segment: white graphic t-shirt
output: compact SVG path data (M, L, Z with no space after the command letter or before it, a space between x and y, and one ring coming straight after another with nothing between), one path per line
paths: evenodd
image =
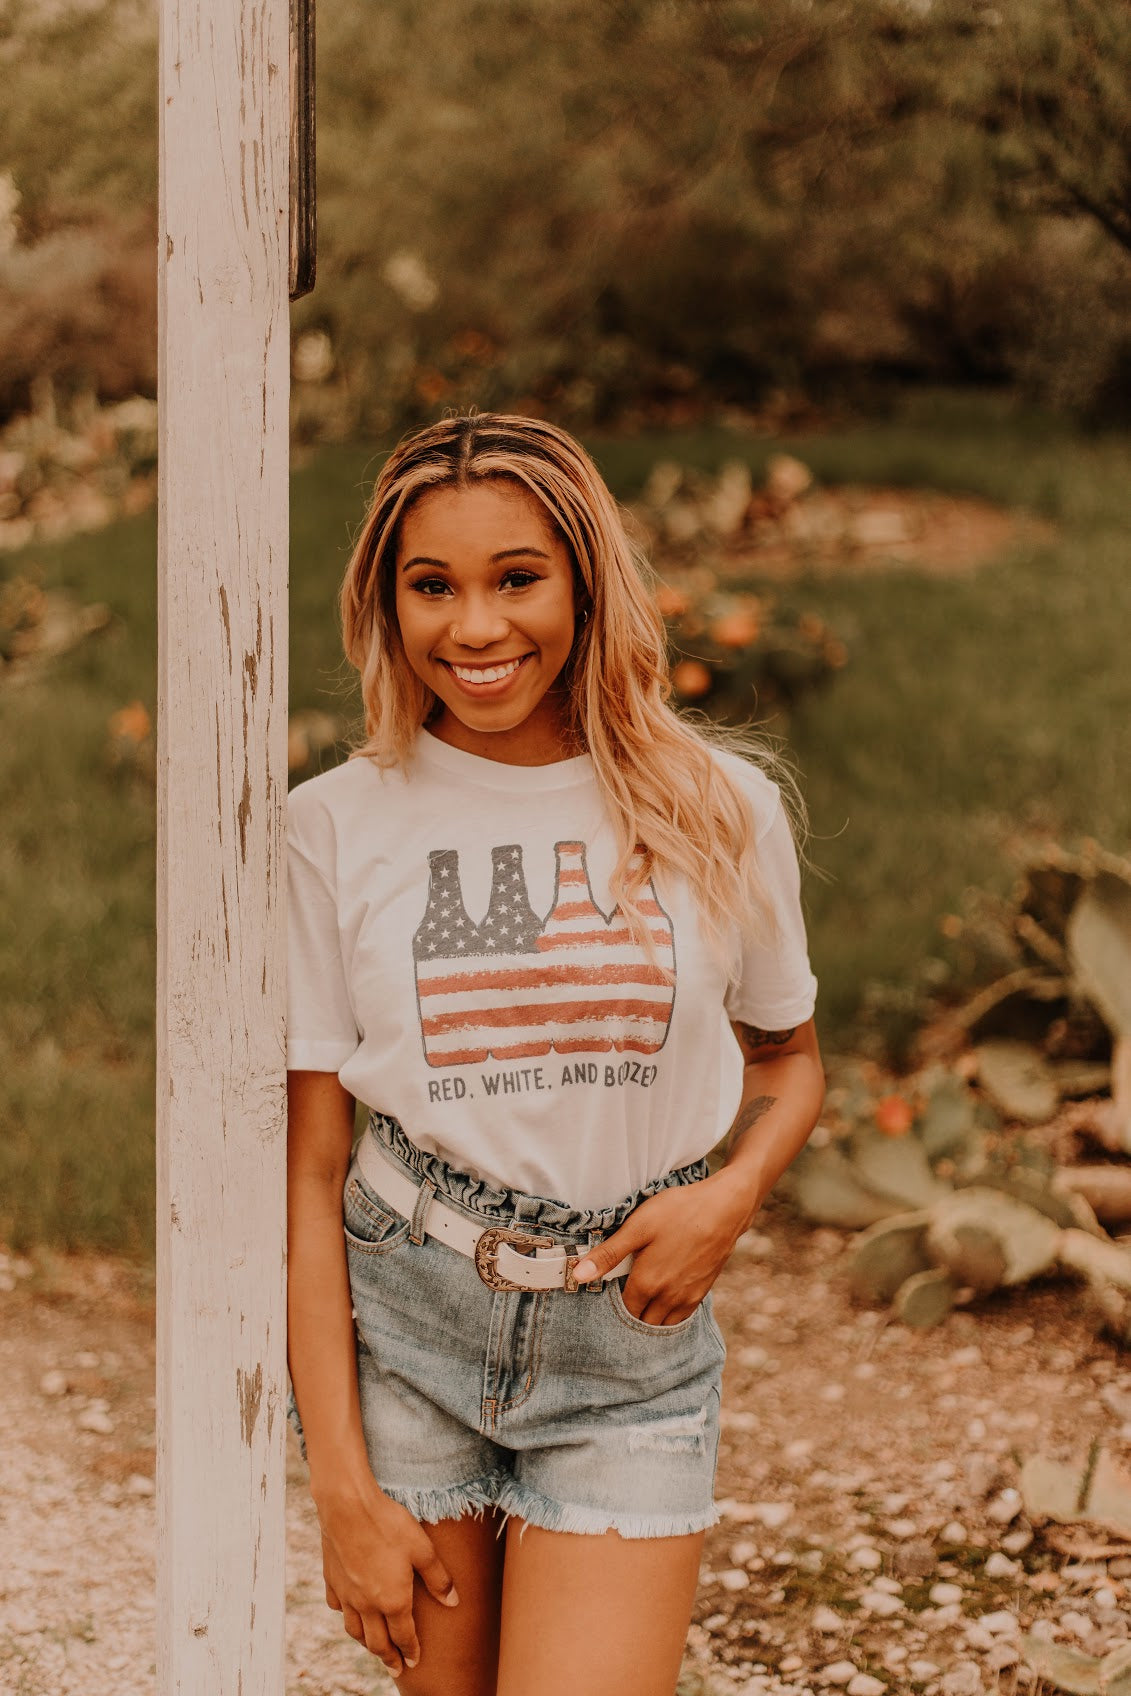
M702 937L694 901L683 880L658 874L640 900L655 947L654 961L633 938L608 889L617 849L589 755L538 767L512 766L457 750L421 730L408 777L360 757L298 785L289 796L289 924L288 1068L336 1072L351 1095L399 1121L415 1144L488 1181L584 1208L610 1206L652 1180L705 1155L729 1130L740 1101L743 1061L730 1019L773 1030L795 1027L813 1015L817 985L808 960L795 848L777 787L761 770L727 753L712 753L738 778L754 812L760 870L781 921L781 936L772 943L744 942L741 973L730 983Z

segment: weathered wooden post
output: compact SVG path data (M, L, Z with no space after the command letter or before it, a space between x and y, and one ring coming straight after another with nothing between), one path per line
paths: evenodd
M161 0L159 242L159 523L157 1235L158 1690L199 1696L280 1696L284 1685L285 1055L284 809L286 796L288 519L289 293L310 287L314 261L292 252L291 231L313 236L311 175L297 217L290 202L311 152L299 146L292 166L292 62L312 53L312 25L306 9L290 18L288 0Z

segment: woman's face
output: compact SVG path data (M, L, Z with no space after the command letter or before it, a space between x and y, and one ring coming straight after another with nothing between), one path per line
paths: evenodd
M464 488L443 487L419 497L401 522L396 564L396 610L403 647L412 669L439 698L443 708L428 729L442 740L476 754L514 764L544 764L564 757L565 697L557 682L576 637L576 610L571 557L537 498L519 483L499 477Z

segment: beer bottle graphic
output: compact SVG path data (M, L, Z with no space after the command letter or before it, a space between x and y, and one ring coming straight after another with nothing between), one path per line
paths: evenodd
M478 928L468 916L462 896L458 850L444 849L429 852L429 888L425 913L412 939L421 1024L426 1058L431 1065L471 1063L487 1058L488 1048L463 1042L457 1019L453 1017L452 992L461 961L483 952Z
M656 961L650 963L618 906L608 920L594 901L583 842L557 843L555 899L538 946L552 957L563 982L553 1045L557 1053L625 1051L646 1054L657 1052L666 1039L674 995L674 942L670 919L660 905L650 880L638 901L655 945Z

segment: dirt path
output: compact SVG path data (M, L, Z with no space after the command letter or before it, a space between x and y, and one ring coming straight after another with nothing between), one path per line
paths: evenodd
M764 1230L745 1238L718 1284L715 1303L729 1342L718 1494L725 1518L709 1536L682 1689L689 1696L735 1691L761 1696L844 1690L851 1696L922 1691L950 1696L1034 1689L1018 1657L1018 1632L1031 1629L1095 1653L1131 1637L1131 1558L1083 1559L1055 1551L1046 1533L1031 1534L1013 1494L1018 1460L1037 1449L1068 1459L1101 1434L1117 1454L1131 1447L1131 1363L1095 1338L1065 1285L1016 1293L921 1336L852 1306L839 1281L843 1239L833 1232L802 1232L771 1211ZM35 1271L0 1257L0 1691L5 1696L150 1696L154 1689L153 1308L144 1277L109 1260L48 1262ZM288 1433L288 1696L349 1696L393 1687L323 1601L317 1530L293 1436Z

